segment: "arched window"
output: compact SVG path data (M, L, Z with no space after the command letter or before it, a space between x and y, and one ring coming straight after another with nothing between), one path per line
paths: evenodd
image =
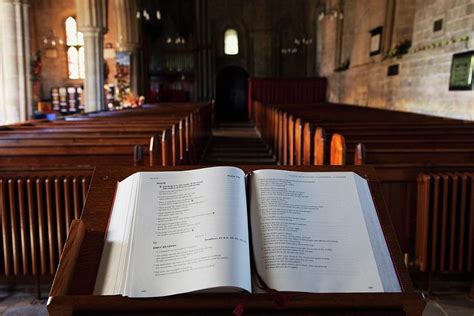
M229 29L225 31L224 38L224 53L227 55L237 55L239 52L238 32L234 29Z
M69 79L84 79L85 75L85 68L84 49L83 47L84 43L83 34L77 31L77 25L76 20L72 17L68 17L65 22L66 36L67 53L68 69L68 74Z
M72 79L78 79L80 78L79 61L79 57L78 50L75 46L70 46L67 51L68 63L68 68L69 78Z

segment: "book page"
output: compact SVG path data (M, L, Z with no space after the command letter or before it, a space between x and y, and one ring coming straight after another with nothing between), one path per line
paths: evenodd
M139 181L130 257L124 295L132 297L155 297L221 287L238 288L251 291L251 283L247 213L245 186L245 175L242 170L232 167L215 167L195 170L174 172L141 172Z
M401 291L399 286L385 288L374 252L366 223L365 212L368 218L374 218L378 221L372 199L368 199L364 188L358 190L358 183L366 181L352 172L297 172L273 170L258 170L253 173L250 180L251 192L251 216L252 240L258 273L269 287L281 291L297 291L318 293L345 292L370 292ZM385 264L385 272L395 273L389 256L389 260L380 260L381 266ZM378 251L377 255L388 255L388 251ZM386 246L380 242L378 248ZM359 191L365 195L361 199ZM370 227L375 225L373 220ZM398 285L396 277L394 283Z
M133 218L137 185L138 174L134 174L117 184L113 207L108 225L107 232L94 291L94 295L114 295L121 294L123 290L124 271L130 246L131 223Z

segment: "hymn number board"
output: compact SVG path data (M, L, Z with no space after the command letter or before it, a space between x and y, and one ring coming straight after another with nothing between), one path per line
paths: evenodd
M473 84L474 57L474 51L470 51L452 55L453 56L451 68L450 81L449 90L472 90Z

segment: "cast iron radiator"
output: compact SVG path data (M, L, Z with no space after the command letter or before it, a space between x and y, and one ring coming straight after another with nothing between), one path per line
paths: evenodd
M71 221L80 217L90 182L90 174L85 175L61 176L0 176L0 206L1 224L0 229L1 247L0 276L54 275L68 232Z

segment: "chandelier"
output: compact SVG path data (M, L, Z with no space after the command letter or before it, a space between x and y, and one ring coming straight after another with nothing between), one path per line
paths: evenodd
M143 18L144 19L148 21L150 20L150 16L149 12L145 9L141 10L137 10L136 14L136 18L139 19ZM161 14L160 10L156 10L155 15L155 16L157 20L161 20Z
M64 45L64 40L56 35L55 31L53 30L48 30L44 36L42 41L44 46L47 47L55 47L60 45Z

